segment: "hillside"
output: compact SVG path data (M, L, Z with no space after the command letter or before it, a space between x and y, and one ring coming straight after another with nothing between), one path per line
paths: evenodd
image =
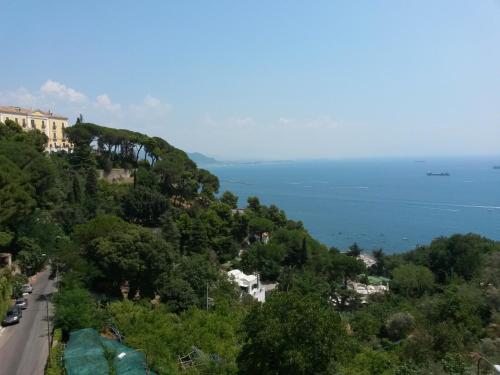
M215 165L222 164L222 162L217 160L216 159L197 152L192 152L194 153L188 153L189 158L195 162L196 164L201 166L206 165Z
M311 237L300 221L289 220L284 212L274 205L265 206L255 196L238 205L238 197L228 191L220 194L218 177L198 167L186 154L159 137L87 123L77 124L66 131L75 148L73 153L44 153L47 138L38 131L25 132L11 120L0 126L0 253L9 250L25 275L31 276L50 263L61 281L56 296L54 326L63 331L63 341L72 331L90 327L109 334L109 323L123 334L126 345L146 353L148 367L159 374L337 374L341 375L470 374L478 364L468 353L479 352L494 361L500 361L500 271L500 244L470 233L439 238L410 252L388 257L381 249L372 253L376 263L367 265L359 258L363 250L354 244L348 253L328 248ZM258 288L276 284L276 289L266 294L266 303L259 303L227 277L228 269L239 269L248 274L258 274ZM127 168L135 171L133 184L113 184L97 178L97 168ZM0 278L2 297L0 308L6 309L6 295L16 283L11 274ZM178 359L191 353L195 359L183 368ZM488 373L487 363L482 362L482 374Z

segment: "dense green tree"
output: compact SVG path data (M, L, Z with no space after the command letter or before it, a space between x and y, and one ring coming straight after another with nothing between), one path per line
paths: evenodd
M361 255L362 250L356 242L354 242L349 248L349 249L346 254L349 256L353 257L357 257L360 255Z
M287 220L286 215L284 211L279 209L276 205L270 205L265 212L265 217L273 222L275 227L281 228L286 226L287 222Z
M136 185L141 185L156 190L159 188L159 179L157 174L156 174L148 168L142 167L140 167L136 170L135 175L135 181Z
M92 150L90 146L85 144L80 144L76 143L73 152L71 153L70 162L73 169L80 170L85 170L94 167L95 162L92 154Z
M231 260L238 256L239 251L239 247L236 241L230 236L219 236L212 241L212 247L221 262L223 263Z
M5 157L0 155L0 226L10 227L14 228L15 225L21 222L30 216L36 206L36 202L33 196L34 191L33 187L29 184L27 176L12 162Z
M97 280L100 286L113 293L118 293L121 285L128 281L132 292L137 289L147 294L152 295L156 278L161 273L169 270L173 263L175 254L170 246L159 236L144 228L124 222L119 219L108 216L101 216L83 225L77 227L75 231L75 237L79 243L83 245L85 253L101 273Z
M444 357L441 362L443 366L443 369L446 374L455 375L464 375L468 373L466 363L462 355L458 353L447 353Z
M218 192L219 188L219 181L217 177L208 171L203 169L199 169L198 172L197 179L201 186L201 193L207 195L211 197L213 194Z
M284 271L280 275L278 288L283 291L292 291L300 295L318 295L325 299L329 299L331 295L331 288L325 276L311 271L310 270L298 271L293 272L291 267L286 267Z
M81 178L77 173L73 173L72 176L72 185L71 189L69 193L69 199L71 203L77 204L81 204L83 198L82 185L80 180Z
M57 242L65 235L61 227L54 219L50 213L45 211L37 211L17 227L17 236L20 238L25 237L35 242L40 246L44 253L48 254L50 256L51 251L57 246Z
M12 291L12 297L17 298L18 298L22 297L23 293L23 286L29 282L27 281L29 281L27 276L23 274L16 274L11 278L10 282ZM10 299L11 295L8 296ZM11 302L10 300L9 303Z
M161 215L168 209L168 201L166 197L160 193L144 186L138 186L130 190L122 199L122 207L124 218L130 222L147 226L155 226L159 224Z
M231 231L231 235L235 238L236 241L240 243L244 241L248 236L248 224L250 219L248 215L242 215L238 213L234 215L233 220Z
M448 281L451 277L456 276L469 280L477 274L482 262L482 255L488 252L494 244L475 235L455 235L448 238L440 238L433 241L429 247L429 267L434 273L439 281Z
M263 234L267 232L268 233L272 231L274 226L272 222L268 219L260 217L254 217L249 221L248 226L249 232L251 236L258 236L262 242Z
M3 249L7 248L11 244L14 237L13 233L9 230L5 229L4 231L0 231L0 251Z
M161 274L157 282L158 292L162 301L167 305L170 311L178 313L182 311L186 310L190 307L195 306L198 302L198 298L195 292L189 282L179 277L168 274Z
M383 251L382 249L377 249L372 251L372 255L375 261L375 264L370 267L370 271L374 274L379 276L383 276L387 277L388 275L388 271L386 261L386 256Z
M42 249L36 242L31 239L25 237L21 237L17 242L17 246L19 250L16 259L24 274L31 276L42 270L44 268L47 259L46 254L43 253Z
M378 351L371 349L365 349L355 356L350 364L343 369L342 374L351 375L372 375L376 374L383 375L390 375L394 374L393 370L398 360L390 353Z
M248 273L259 272L263 280L276 281L281 273L282 265L285 255L285 251L281 245L271 244L266 245L259 243L253 245L242 255L241 266L244 271Z
M188 253L202 253L208 249L208 242L207 229L200 217L193 218L192 224L190 230L188 243L187 248Z
M382 321L369 312L365 310L361 310L356 312L355 312L350 322L351 327L356 335L363 340L368 340L375 337L379 334L382 327Z
M392 274L393 278L391 284L391 289L398 293L412 297L421 297L424 293L433 291L434 285L434 275L427 267L410 264L406 264L400 266L393 270Z
M245 333L244 345L238 359L239 370L241 374L320 374L335 373L337 354L336 350L341 344L346 333L339 316L320 298L312 296L301 296L294 293L276 293L267 300L265 304L254 307L245 320L243 326Z
M236 195L229 191L225 191L222 195L220 199L221 202L228 205L230 208L235 209L237 208L238 198Z
M97 192L97 173L95 169L96 168L88 168L85 173L86 177L85 184L85 193L86 193L88 197L94 198L96 196Z
M13 138L22 134L22 129L20 125L19 125L14 121L10 120L6 120L5 123L0 122L0 140L12 140Z
M71 286L73 287L64 288L56 294L54 299L55 305L55 326L62 329L66 336L69 332L84 328L93 327L97 328L103 325L103 323L96 314L96 306L88 291L78 286Z
M81 244L85 249L90 243L90 242L97 238L105 236L111 233L115 233L124 232L128 227L127 223L123 220L113 215L98 215L97 217L81 225L75 226L73 236L77 243Z
M296 265L300 267L303 267L306 263L308 259L308 251L307 240L305 236L302 238L302 242L300 247L301 248L294 251L289 251L287 255L287 259L286 260L287 264L291 264Z
M180 250L180 233L175 222L172 217L171 213L167 211L160 218L160 224L163 238L176 250Z
M219 275L218 269L207 253L202 254L194 254L188 257L182 257L182 258L176 271L184 280L188 281L194 291L200 300L203 300L206 294L206 287L212 285L217 279Z
M415 327L415 321L414 317L410 314L405 312L399 312L394 314L389 317L385 324L385 331L388 337L394 340L400 340L406 337Z
M47 136L39 130L33 130L29 132L25 132L15 121L10 120L6 120L4 124L0 123L0 140L8 140L16 142L19 144L29 145L31 147L39 153L44 152L47 144L48 140Z
M259 213L261 206L259 198L254 196L250 196L252 197L248 197L247 201L248 207L251 210L255 213Z
M366 268L363 262L353 257L348 256L343 254L337 254L331 253L329 261L327 267L328 276L329 280L333 283L342 283L343 285L347 285L347 281L354 278L358 275L364 272Z

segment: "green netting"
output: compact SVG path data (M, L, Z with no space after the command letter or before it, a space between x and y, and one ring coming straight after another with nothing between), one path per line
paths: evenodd
M68 375L97 375L110 373L110 366L112 366L116 375L141 375L146 374L146 359L144 353L132 349L114 340L107 339L100 336L94 329L85 329L71 333L64 355L64 359L66 370ZM151 371L150 374L155 375Z
M108 352L113 354L113 364L117 374L122 375L140 375L145 374L146 360L144 353L132 349L118 342L118 341L102 338L102 343L104 347ZM120 357L118 356L122 353L126 353Z
M70 333L70 341L66 345L63 357L67 375L106 375L110 373L108 363L105 357L99 334L94 329L84 329Z

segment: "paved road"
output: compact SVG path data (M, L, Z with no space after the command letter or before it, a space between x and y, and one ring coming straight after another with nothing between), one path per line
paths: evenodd
M23 315L19 324L6 327L0 329L0 375L43 375L48 353L46 303L43 294L52 294L54 290L54 282L49 279L49 272L48 270L38 274L36 282L33 283L33 293L27 297L29 301L27 310L23 310Z

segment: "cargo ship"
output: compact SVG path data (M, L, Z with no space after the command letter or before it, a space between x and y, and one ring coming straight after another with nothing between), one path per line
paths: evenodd
M447 172L434 173L432 172L427 172L427 176L449 176L451 175Z

